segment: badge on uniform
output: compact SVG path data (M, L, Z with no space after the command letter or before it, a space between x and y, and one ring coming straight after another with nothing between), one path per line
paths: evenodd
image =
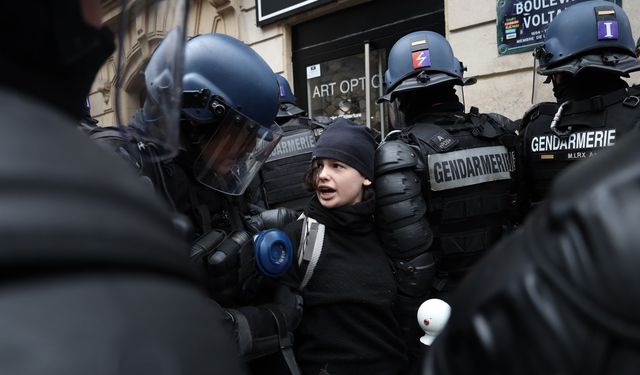
M594 9L596 13L597 25L598 41L608 40L618 40L618 24L615 13L615 9L612 7L595 7Z
M428 44L426 38L415 38L410 40L411 46L411 51L413 67L415 69L430 67L431 65L431 59L430 52L428 48Z
M452 148L457 145L458 141L454 138L447 132L443 129L440 129L439 131L427 140L427 143L434 149L438 152L444 152L448 151Z

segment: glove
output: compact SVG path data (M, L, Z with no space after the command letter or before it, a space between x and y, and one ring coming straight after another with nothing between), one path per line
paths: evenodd
M259 214L251 216L247 218L247 224L254 234L262 230L276 228L283 228L288 224L296 220L298 216L299 216L295 210L283 207L280 207L264 211Z
M301 296L294 293L288 288L280 285L275 291L272 303L258 306L245 306L234 309L225 309L228 319L233 325L233 332L241 354L246 358L251 359L277 352L282 349L282 336L291 340L291 333L301 321L303 305ZM278 332L284 328L286 332Z
M274 294L273 302L264 306L271 310L278 310L284 315L286 322L287 330L291 332L297 328L302 319L303 309L303 301L302 296L294 292L289 288L283 285L279 285Z
M213 230L199 238L191 247L191 258L204 266L207 277L207 283L211 294L220 304L225 305L235 304L253 298L252 294L257 287L258 277L253 250L251 236L247 233L242 231L234 232L228 235L224 231Z

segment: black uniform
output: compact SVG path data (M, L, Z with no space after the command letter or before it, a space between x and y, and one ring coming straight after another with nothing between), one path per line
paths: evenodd
M515 205L514 184L512 179L515 169L515 136L487 116L476 113L449 112L445 113L431 113L419 118L417 122L403 130L399 140L410 145L420 158L417 167L426 208L415 209L416 216L426 218L433 233L433 241L428 250L434 254L439 280L434 285L437 291L446 290L446 282L457 282L484 252L513 226ZM400 223L397 218L381 217L381 228L387 228L382 235L390 243L401 240L397 235L396 225ZM381 165L378 169L379 177L386 177ZM379 212L385 214L385 207L379 207Z
M120 374L161 373L171 368L194 374L237 374L240 370L230 334L222 328L223 311L216 303L205 297L198 274L187 256L188 248L173 227L172 216L159 200L140 186L127 166L110 154L102 151L74 128L75 122L52 108L3 88L0 92L0 164L0 200L2 249L0 255L4 283L0 297L0 318L3 334L0 340L6 357L0 364L0 373L25 374L63 373Z
M429 375L474 374L634 374L640 366L640 320L637 313L640 295L640 274L637 269L640 262L638 221L640 217L640 134L634 133L619 142L616 146L561 173L553 184L548 197L531 215L527 222L515 233L503 241L484 258L459 288L452 302L452 316L432 347L424 373Z
M540 203L545 198L553 180L560 171L577 161L589 158L605 148L613 146L619 139L637 128L640 123L640 86L629 87L616 77L614 82L619 81L618 88L610 91L601 86L596 90L591 90L594 96L588 96L583 93L574 100L564 97L558 101L563 104L549 103L541 103L530 109L524 116L522 126L524 165L523 191L524 207ZM576 93L568 96L573 99Z
M265 162L259 172L259 183L267 208L286 207L301 212L313 193L305 190L302 183L305 174L310 165L313 150L316 141L325 126L305 117L294 117L281 125L284 135L269 157Z
M515 136L490 116L478 114L476 109L467 115L461 111L462 107L457 101L438 107L447 112L434 112L418 116L412 125L404 128L395 140L385 142L376 152L376 193L378 201L376 217L380 235L388 253L395 265L399 291L398 313L409 345L415 349L419 344L417 338L423 334L415 322L415 314L420 304L430 296L448 300L448 294L477 260L515 224L516 210L515 184L513 180L515 167ZM435 260L435 272L429 259L432 255Z
M249 209L242 196L231 196L220 193L204 186L195 179L192 172L194 158L189 151L182 151L173 159L161 162L149 162L149 155L143 155L153 151L153 145L140 143L135 147L129 147L126 142L135 143L135 129L130 140L125 139L119 130L112 128L96 128L90 133L91 138L106 147L114 150L135 167L140 179L162 196L175 211L188 217L189 221L186 227L190 229L188 236L192 244L191 258L203 268L209 293L216 301L226 308L229 325L233 327L241 353L249 358L279 351L283 347L280 341L288 339L287 323L293 324L292 316L300 313L301 301L293 295L281 295L287 299L274 301L275 285L259 275L254 259L252 235L262 228L253 226L257 223L248 218ZM134 130L140 118L136 116L131 126ZM275 321L274 314L278 315L279 323ZM281 303L290 304L283 309Z

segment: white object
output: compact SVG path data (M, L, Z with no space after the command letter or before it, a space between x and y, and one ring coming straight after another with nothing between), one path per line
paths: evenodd
M450 316L451 308L449 304L442 300L434 298L435 299L429 299L422 303L418 310L417 315L418 324L425 333L425 335L420 338L421 343L425 345L430 346L438 335L444 328Z
M307 80L308 79L316 78L321 76L321 69L320 64L314 64L316 65L311 65L306 67Z

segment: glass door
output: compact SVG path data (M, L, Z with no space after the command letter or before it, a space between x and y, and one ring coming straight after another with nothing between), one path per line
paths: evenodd
M306 86L307 106L310 117L327 117L331 119L342 117L371 128L380 137L384 137L388 120L382 105L376 104L376 100L383 95L383 77L386 66L386 53L385 49L369 50L369 44L365 43L361 53L326 61L306 67Z

